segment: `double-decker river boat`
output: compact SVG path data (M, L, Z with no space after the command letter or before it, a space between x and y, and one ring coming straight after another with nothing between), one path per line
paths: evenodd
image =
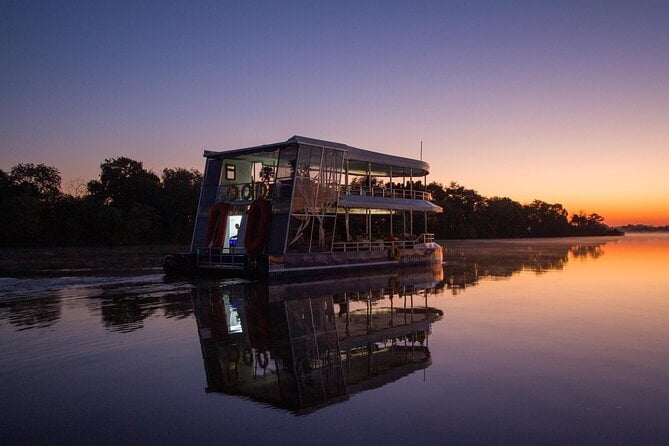
M211 271L255 278L274 279L330 274L334 272L361 272L366 269L441 264L442 248L427 230L428 214L443 211L432 203L430 193L425 190L429 166L427 162L360 149L343 144L296 136L283 142L233 150L204 152L206 163L191 246L189 254L166 257L164 266L167 273L190 271Z

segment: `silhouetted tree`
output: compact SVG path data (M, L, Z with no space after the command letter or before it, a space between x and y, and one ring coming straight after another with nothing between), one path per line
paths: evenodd
M0 169L0 206L11 194L10 190L11 182L7 173Z
M35 165L31 163L17 164L12 168L8 179L11 186L15 191L14 195L32 196L41 201L54 202L63 196L60 190L61 178L59 170L54 167L41 164Z
M583 212L579 212L579 214L574 214L571 218L571 223L576 235L619 235L619 231L611 228L607 225L603 223L604 218L597 213L593 213L588 215Z
M101 170L100 179L88 182L88 189L92 198L98 203L121 211L121 226L116 243L129 244L152 243L163 239L164 227L161 223L160 215L157 209L160 205L161 184L159 178L152 172L144 169L143 163L126 157L106 159L100 166Z
M485 200L484 206L481 209L479 223L482 228L480 231L482 237L491 238L514 238L527 236L528 218L525 208L519 203L508 198L493 197Z
M39 200L33 196L19 195L13 195L4 200L0 209L0 239L0 243L4 246L31 246L39 244L41 240L41 225L40 214L41 208Z
M100 166L101 170L100 180L93 180L88 183L88 190L90 194L102 202L124 209L129 210L133 205L140 204L151 206L155 206L160 191L160 180L154 173L143 168L143 163L126 157L106 159Z
M188 170L181 168L164 169L162 175L162 189L161 212L165 228L166 239L173 242L187 242L193 229L202 179L202 174L196 170Z
M57 168L40 164L36 165L29 163L15 165L11 170L9 175L3 172L0 176L0 213L4 218L0 219L0 244L4 246L15 246L36 245L44 242L44 236L43 232L44 222L62 196L60 189L61 176Z
M528 232L530 236L544 237L559 236L565 236L570 234L570 227L567 219L568 211L563 208L561 204L550 204L539 200L535 200L530 204L525 206L528 213Z
M439 202L443 201L447 198L447 194L442 184L437 182L433 182L427 185L427 190L432 196L432 200L435 202Z
M451 182L445 190L446 198L437 204L442 206L444 211L442 217L445 221L446 225L446 233L448 238L476 238L479 236L477 226L478 214L484 205L484 198L475 191L464 187L455 182Z

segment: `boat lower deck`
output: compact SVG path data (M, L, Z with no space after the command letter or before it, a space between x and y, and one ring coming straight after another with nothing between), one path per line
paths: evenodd
M248 259L246 254L240 253L223 252L220 250L209 250L198 251L196 258L198 268L204 268L226 270L235 270L244 271L248 264Z
M195 271L239 277L266 279L277 281L301 277L307 274L311 277L319 276L346 275L361 273L374 269L390 270L411 267L424 267L428 265L441 265L443 258L443 248L434 242L411 247L378 249L313 253L295 253L271 256L256 256L229 250L200 249L192 259Z

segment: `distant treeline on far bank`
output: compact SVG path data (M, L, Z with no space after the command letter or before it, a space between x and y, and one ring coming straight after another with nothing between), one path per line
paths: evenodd
M166 243L183 244L190 242L202 177L199 171L180 168L164 169L160 176L143 167L143 163L124 157L106 159L102 164L99 179L70 186L67 193L62 192L60 172L57 168L40 164L18 164L8 172L0 171L0 246L20 246L121 245ZM439 239L547 237L598 235L621 235L621 232L604 224L604 218L597 214L571 214L560 204L552 204L537 200L524 205L505 197L485 197L456 183L445 185L433 182L427 185L417 182L412 186L417 190L427 190L432 193L434 203L442 207L445 212L430 215L429 229Z
M622 226L618 229L625 232L669 232L669 225L663 226L657 226L638 224L630 224L628 225Z

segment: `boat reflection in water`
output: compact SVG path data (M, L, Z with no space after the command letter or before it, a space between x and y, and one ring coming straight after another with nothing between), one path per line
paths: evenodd
M342 281L327 281L269 286L261 283L214 284L210 287L199 287L192 292L207 380L207 391L241 396L300 414L307 413L333 403L347 399L350 395L395 381L431 364L428 340L432 323L442 318L443 312L428 305L429 296L435 293L435 285L443 278L443 269L437 268L410 275L382 275Z

